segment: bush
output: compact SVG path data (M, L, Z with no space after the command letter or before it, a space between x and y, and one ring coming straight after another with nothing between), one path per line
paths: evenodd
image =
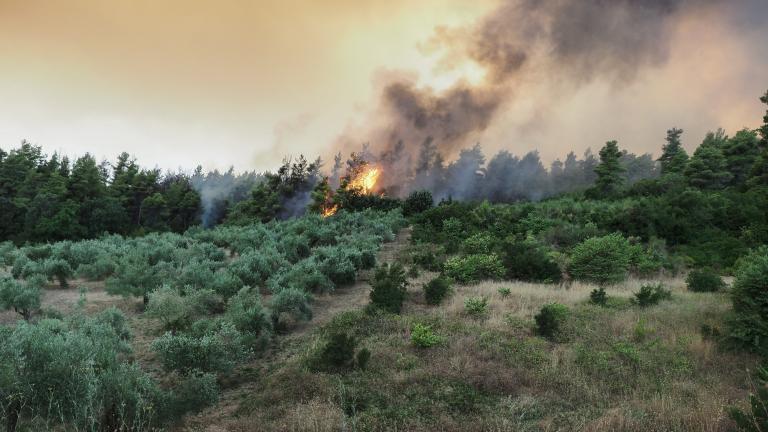
M488 299L484 297L472 297L465 299L464 306L465 312L469 315L476 318L484 317L487 313Z
M604 285L622 282L626 277L630 260L630 244L619 232L602 237L594 237L586 240L575 247L572 252L568 268L571 275L578 280Z
M691 271L686 278L686 282L688 290L694 292L716 292L725 288L725 283L721 277L711 269L705 268Z
M632 302L641 307L645 307L655 305L661 301L670 299L672 296L671 291L664 288L662 284L658 284L654 285L643 285L639 292L635 293Z
M22 316L24 320L29 321L33 312L40 308L40 289L32 283L28 281L23 283L8 277L0 277L0 310L13 310Z
M184 297L181 296L177 290L166 285L155 291L149 294L149 302L145 312L148 317L159 319L162 324L164 329L170 331L175 334L178 331L188 328L192 320L193 312L189 304Z
M371 352L368 348L363 348L358 351L356 357L356 361L357 367L361 370L365 370L368 364L371 357Z
M219 398L219 388L214 374L210 373L202 373L198 371L194 371L177 386L172 391L169 398L170 409L172 418L179 418L187 413L196 413L207 407L216 403Z
M511 294L511 289L508 287L499 287L497 291L502 298L506 298L510 296Z
M292 288L287 288L274 295L270 300L270 307L273 327L277 328L281 314L285 313L289 314L292 318L298 321L307 321L312 319L313 314L309 304L311 297L308 293Z
M445 297L450 293L451 287L450 281L447 277L439 276L426 283L423 289L426 302L431 305L439 305Z
M55 259L51 258L46 260L42 264L42 271L51 281L55 279L59 282L61 288L64 289L68 287L67 279L71 278L74 272L68 262L62 259Z
M554 283L560 282L562 278L560 267L547 253L544 248L533 241L525 240L527 241L516 241L508 242L505 246L503 260L507 279L535 282Z
M607 304L607 295L604 287L600 287L600 288L592 290L590 294L590 303L596 305L603 306Z
M503 278L505 271L503 265L497 255L493 254L476 254L462 257L453 257L447 260L444 265L444 274L460 283L464 284L487 279L492 279L497 280Z
M231 371L237 361L242 360L246 355L246 351L241 343L241 336L235 327L227 323L222 323L217 331L198 337L186 335L173 335L170 331L154 341L151 346L152 350L156 352L165 370L174 370L183 375L188 375L197 371L208 372L218 372L225 373Z
M419 348L429 348L440 343L442 339L432 331L430 326L415 323L411 330L411 340L414 345Z
M329 335L323 344L319 352L313 361L312 369L320 371L326 371L337 372L350 369L354 361L354 354L357 343L354 337L342 332L337 332Z
M402 206L403 215L407 217L418 214L430 209L434 204L433 198L431 192L424 190L414 191L403 201Z
M552 303L543 306L540 311L535 317L539 334L550 339L555 338L559 336L563 325L569 314L569 309L564 305L556 303Z
M733 315L728 321L728 334L730 341L738 346L768 356L768 250L762 249L743 260L737 272L731 293L731 298L733 306Z
M267 313L262 305L260 296L258 290L253 288L245 287L228 300L225 316L235 327L239 331L247 334L253 337L253 342L259 342L268 335L270 328L270 321Z
M406 287L408 283L403 269L400 264L395 263L391 265L385 264L379 267L374 274L374 278L371 284L373 288L370 294L371 303L375 306L393 313L400 313L402 306L407 294Z
M463 241L461 247L462 252L467 255L476 254L490 254L493 248L493 238L488 232L481 232L471 236Z
M414 264L417 265L426 270L433 271L441 271L445 258L445 253L444 248L428 243L424 243L411 246L411 251L410 256Z

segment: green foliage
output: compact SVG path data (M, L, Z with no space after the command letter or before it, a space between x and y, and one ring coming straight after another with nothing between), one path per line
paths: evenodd
M688 156L682 145L680 137L684 131L681 129L674 128L667 131L666 143L662 149L662 154L659 160L661 164L662 175L673 174L681 174L684 170L688 161Z
M183 297L177 290L166 285L155 291L149 294L149 302L145 312L148 317L159 319L162 323L164 329L173 333L188 328L194 318L194 311L187 298Z
M731 291L731 298L733 305L733 315L728 324L728 334L731 342L741 347L768 356L768 249L764 247L755 251L743 260L737 272Z
M569 309L564 305L556 303L552 303L543 306L538 314L534 317L537 325L538 333L546 338L555 339L561 336L562 327L570 313Z
M318 352L310 360L312 369L317 371L340 372L348 370L353 366L357 341L353 336L343 332L334 332L327 336L324 340Z
M723 149L727 141L724 131L721 129L715 133L709 132L702 143L695 151L684 172L688 180L690 185L701 189L716 190L721 189L727 185L733 176L728 170L726 159L723 153Z
M403 215L407 217L421 213L431 208L434 204L432 195L428 190L413 191L402 203Z
M463 253L468 255L475 254L490 254L493 248L494 242L490 234L481 232L482 233L477 233L467 238L462 242L461 249Z
M664 300L669 300L672 296L671 291L667 289L660 283L658 284L648 284L642 285L639 291L634 294L633 303L641 307L646 307L655 305Z
M434 333L431 327L426 325L415 323L411 329L411 341L413 345L419 348L429 348L442 342L442 338Z
M377 307L392 313L400 313L402 306L407 294L407 288L408 282L401 264L396 263L394 264L385 264L379 267L376 271L372 282L372 290L370 294L371 304Z
M532 239L521 240L513 240L507 241L504 247L503 262L506 272L506 278L512 280L518 280L534 282L557 283L561 281L562 275L559 265L554 261L542 246Z
M235 327L239 331L247 334L255 338L254 341L266 337L271 329L270 322L267 312L262 305L260 296L258 290L253 288L245 287L240 290L237 294L228 300L225 316Z
M768 369L764 366L759 368L756 373L756 377L757 385L754 385L753 391L749 396L749 410L745 411L735 407L731 407L728 411L730 417L736 424L738 430L744 432L763 432L768 430Z
M622 189L624 180L622 175L625 170L621 164L620 159L622 154L618 147L617 141L610 141L599 151L600 163L595 169L597 176L594 187L587 191L588 196L598 199L613 198L618 196Z
M572 252L568 270L575 279L604 285L621 282L626 278L630 257L630 247L626 239L619 232L601 237L594 237L586 240L575 247Z
M8 277L0 276L0 309L5 310L12 309L23 317L27 321L29 321L33 312L40 308L40 297L41 295L39 286L32 282L21 282Z
M242 343L242 336L235 326L226 322L222 322L215 331L205 334L200 337L183 334L175 335L168 332L153 342L151 347L166 370L173 370L185 375L190 375L196 371L226 373L232 370L236 363L246 357L248 353Z
M277 327L279 320L281 314L288 314L294 319L298 321L307 321L312 319L313 314L310 306L311 296L306 292L292 288L287 288L276 293L270 300L270 309L273 327Z
M215 374L209 373L203 373L195 371L186 376L184 380L172 390L169 396L169 409L171 418L181 418L182 415L188 413L196 413L207 407L215 404L219 399L219 389Z
M424 285L423 289L426 302L431 305L437 305L441 303L443 299L447 297L451 290L450 280L443 276L438 276Z
M474 255L451 257L444 264L444 274L462 284L466 284L482 280L491 279L497 280L502 278L506 272L500 258L495 254L474 254Z
M488 311L488 299L485 297L470 297L465 299L464 304L464 309L466 313L472 317L477 318L481 318L486 316Z
M511 289L508 287L499 287L497 291L502 298L506 298L510 296L511 294Z
M355 357L355 361L357 366L361 371L366 369L371 357L371 351L367 348L363 348L358 351Z
M607 295L604 287L600 287L600 288L592 290L590 293L590 303L595 305L604 306L607 304Z
M718 292L726 287L725 283L718 273L711 269L707 268L692 270L686 278L687 290L694 292Z

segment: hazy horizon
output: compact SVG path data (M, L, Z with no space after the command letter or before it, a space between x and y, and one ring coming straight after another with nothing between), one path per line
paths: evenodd
M458 87L482 95L499 89L492 63L484 63L470 49L485 24L494 20L560 13L571 5L565 0L544 1L547 6L530 7L528 0L483 1L429 0L418 2L371 0L292 1L154 2L143 0L128 4L91 0L73 0L68 2L0 0L0 147L9 149L25 138L46 150L74 156L87 152L112 161L123 150L135 156L142 165L190 171L200 164L206 169L263 170L273 168L287 155L322 156L327 162L336 151L368 141L377 150L389 145L381 131L392 134L391 112L382 113L382 94L393 82L404 83L433 103ZM690 151L708 131L722 126L730 134L759 125L762 110L758 98L768 86L768 29L763 24L768 16L768 4L757 0L726 1L700 0L659 1L659 21L637 2L622 0L616 10L640 10L649 22L625 33L626 41L595 50L591 47L605 43L601 29L589 33L590 52L576 52L577 62L552 48L551 35L520 42L532 60L524 71L505 77L488 119L457 134L465 147L480 141L487 155L503 148L519 155L537 149L545 162L591 147L596 152L606 140L617 139L621 147L635 153L659 153L667 128L684 128L684 144ZM602 53L616 54L616 48L631 61L615 65L602 65ZM415 142L419 136L396 130ZM446 146L443 151L453 153L456 146ZM621 22L620 14L606 17Z

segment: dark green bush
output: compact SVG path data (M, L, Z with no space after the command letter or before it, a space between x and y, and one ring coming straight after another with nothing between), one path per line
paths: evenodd
M218 372L225 373L231 371L237 362L245 357L247 352L242 343L242 337L232 324L222 323L216 331L199 337L187 335L174 335L169 332L152 342L152 348L157 354L165 370L174 370L184 375L189 375L197 371L208 372Z
M426 302L431 305L439 305L445 297L450 293L451 287L450 281L447 277L439 276L424 285L424 294Z
M361 370L365 370L368 364L371 357L371 351L366 348L361 348L356 355L356 363L357 367Z
M600 288L592 290L590 294L590 303L602 306L606 305L607 301L607 295L605 290L602 286Z
M528 240L522 241L513 240L506 243L504 247L503 262L506 272L506 278L512 280L518 280L534 282L557 283L561 281L562 277L561 271L558 265L547 253L544 248L533 241Z
M449 277L462 284L467 284L473 282L489 279L497 280L502 278L505 272L503 264L497 255L493 254L477 254L460 257L453 257L447 260L444 264L444 274Z
M578 280L604 285L621 282L626 278L630 260L630 244L619 232L602 237L594 237L586 240L575 247L572 252L568 268L571 275Z
M707 268L690 271L686 279L686 282L688 290L694 292L716 292L725 288L725 283L719 275L711 269Z
M658 304L660 301L671 299L672 295L670 290L666 289L661 283L653 285L648 284L641 286L640 291L634 294L633 303L641 307L646 307Z
M564 305L556 303L552 303L543 306L538 314L534 317L537 324L538 333L543 336L551 339L556 338L560 335L562 326L569 314L569 309Z
M320 371L341 372L349 369L353 366L357 341L353 336L343 332L335 332L327 336L320 350L316 355L312 362L312 369Z
M410 216L421 213L433 207L434 203L431 192L424 190L412 192L402 203L403 216Z
M375 272L373 281L371 283L373 289L370 294L371 303L375 306L393 313L400 313L402 306L407 294L406 287L408 283L403 268L400 264L395 263L391 265L385 264L379 267Z
M194 371L177 386L172 391L169 398L170 409L172 418L179 418L183 415L189 413L196 413L207 407L216 403L219 398L219 388L217 383L215 374L209 373L202 373L198 371Z
M464 306L465 312L469 315L475 318L481 318L487 316L488 304L488 299L485 297L471 297L466 299L465 298Z
M768 356L768 249L763 248L743 259L737 272L731 293L731 298L733 305L733 314L728 323L728 335L730 342L738 346Z

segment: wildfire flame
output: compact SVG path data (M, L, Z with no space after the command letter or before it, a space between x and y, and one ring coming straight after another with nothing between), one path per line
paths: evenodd
M367 194L371 193L381 173L380 168L372 167L365 170L359 174L353 179L349 182L348 189L357 189L361 190L363 194Z
M339 206L336 204L334 204L327 207L325 207L321 209L321 213L322 217L326 218L331 216L335 214L338 210Z

